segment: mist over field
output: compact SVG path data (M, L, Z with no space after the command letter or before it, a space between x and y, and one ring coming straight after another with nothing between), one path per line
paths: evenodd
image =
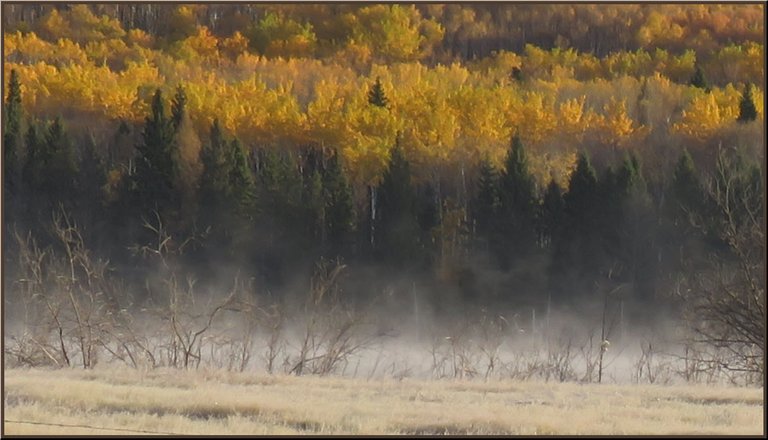
M504 405L554 405L572 418L571 403L554 404L558 390L594 389L597 434L643 433L643 425L612 422L603 408L612 398L600 386L613 386L637 407L625 410L659 422L652 433L722 433L742 422L759 431L752 414L765 373L765 5L753 4L230 4L2 4L3 18L3 366L14 388L4 402L24 428L56 419L63 426L82 422L82 413L56 414L56 397L27 380L49 371L78 391L90 376L107 393L121 371L130 371L126 390L175 371L217 396L247 376L290 388L304 378L308 387L340 386L345 400L365 389L377 405L386 405L370 387L409 382L439 396L385 396L427 406L433 402L463 422L422 425L348 408L326 425L302 406L258 412L263 402L231 402L229 409L98 404L80 390L68 397L80 408L100 408L103 423L126 427L132 415L171 433L184 419L242 417L237 423L198 427L204 432L276 431L315 433L589 433L586 427L537 422L529 426L501 416L459 416L480 397L520 387L547 395L490 402L489 411L503 411ZM646 391L659 385L675 390L668 417L655 413ZM749 406L743 418L731 407L691 418L689 405ZM726 402L689 396L709 393L708 387L734 393ZM154 410L168 420L148 422Z

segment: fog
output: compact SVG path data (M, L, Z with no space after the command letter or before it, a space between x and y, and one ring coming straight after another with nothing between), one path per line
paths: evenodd
M355 263L328 262L317 266L310 280L297 276L278 291L263 289L258 281L226 266L211 268L212 278L192 282L191 273L184 279L164 265L144 274L145 279L123 284L116 279L107 283L122 294L123 307L88 291L74 292L75 300L61 294L70 287L58 283L42 289L44 295L22 296L23 277L6 276L4 302L5 366L84 366L83 346L88 346L88 368L127 365L143 369L170 367L190 369L222 369L266 374L327 375L364 379L487 380L503 379L591 383L744 383L749 380L724 370L708 368L695 356L689 333L670 307L664 310L641 305L617 292L564 306L550 299L493 305L471 304L454 295L420 287L413 277L376 277L381 268L369 267L359 270L356 277L344 276L355 269ZM146 292L132 295L125 290L143 284ZM367 295L358 294L363 285L368 289Z

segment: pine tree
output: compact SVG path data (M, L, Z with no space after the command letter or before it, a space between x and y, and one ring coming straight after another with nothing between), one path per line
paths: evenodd
M230 144L228 159L230 163L229 181L229 185L232 203L239 214L246 216L249 214L253 204L255 195L255 185L252 171L249 165L248 160L242 145L238 139L233 139Z
M657 217L653 211L650 198L639 160L634 153L629 153L616 174L613 190L615 196L606 200L607 208L612 215L605 215L606 223L603 228L603 239L604 253L612 259L609 263L619 263L620 270L612 272L613 278L629 282L636 295L647 300L652 299L656 273L656 256L653 247L654 237L657 233ZM612 189L605 187L604 193Z
M299 169L293 157L287 154L281 154L273 150L260 153L258 174L257 172L258 189L257 195L258 203L256 207L259 214L260 222L266 224L270 230L295 231L302 229L305 222L303 214L303 197L304 187Z
M328 161L327 167L323 176L323 182L325 205L325 217L327 236L328 241L334 251L339 251L343 249L350 239L354 231L356 219L352 191L342 169L338 154L334 154Z
M18 190L19 180L19 153L21 141L21 123L22 113L20 84L18 78L17 70L11 69L8 87L8 94L5 103L5 120L3 126L4 130L3 137L3 173L4 179L3 186L6 196L15 196Z
M49 159L46 155L47 150L45 148L38 132L38 128L36 123L31 121L28 125L27 131L25 137L25 141L27 154L26 155L22 173L22 178L25 186L33 190L38 190L42 183L42 176L44 169L44 165Z
M217 218L223 222L223 218L235 215L245 219L251 217L255 194L255 186L254 177L244 150L239 140L234 138L231 142L226 142L219 126L218 120L214 120L211 129L209 143L202 149L201 158L203 169L200 184L200 206L203 222L208 225L217 223Z
M696 69L690 81L690 85L704 90L709 91L709 87L705 78L702 70L700 66L696 66Z
M90 137L83 147L80 161L78 179L78 188L82 201L93 207L100 206L103 196L103 188L107 181L107 175L104 161L97 151L94 139Z
M221 195L225 193L228 184L229 168L230 163L227 161L225 143L219 124L218 119L214 119L210 131L210 140L203 148L201 152L201 160L203 167L200 184L200 190L201 209L204 214L209 214L214 210L217 203L221 201Z
M416 202L415 206L418 224L424 236L427 237L432 229L438 225L440 221L440 212L438 196L432 184L427 182L419 188L417 192Z
M702 190L691 155L687 150L684 150L677 163L673 174L671 198L669 205L672 207L671 212L678 223L683 223L687 216L687 211L700 209L703 195Z
M326 216L324 194L322 180L322 175L318 169L313 169L308 177L305 181L303 206L305 211L304 217L305 223L305 231L306 235L305 239L311 247L324 242L326 234L325 225L326 224L325 217Z
M166 115L161 92L158 88L152 100L152 112L145 120L145 127L142 135L143 141L137 147L139 157L137 158L136 171L133 178L138 203L144 210L158 208L172 212L176 210L175 184L178 174L178 163L173 122Z
M501 265L505 268L516 259L527 256L533 249L536 243L535 212L536 197L535 192L535 183L533 177L529 172L527 158L519 136L515 135L512 140L512 144L505 161L505 168L499 179L499 208L498 212L499 228L499 239L495 241Z
M390 161L378 190L378 203L376 223L377 243L377 249L379 254L384 260L397 266L407 266L418 259L419 231L415 209L415 194L411 181L410 165L405 156L398 141L393 149Z
M54 196L55 200L62 201L71 198L75 191L78 169L72 144L59 117L56 117L49 127L45 137L45 147L48 160L44 166L42 190Z
M567 213L572 220L579 220L580 227L587 227L587 219L596 218L592 214L596 208L597 182L596 173L588 158L584 153L580 153L577 158L577 166L570 178L568 191L564 197Z
M681 270L685 264L691 263L691 259L688 250L691 244L695 242L702 242L699 231L690 224L690 218L704 215L704 193L692 158L688 151L684 150L677 161L671 180L667 189L662 212L662 221L658 233L662 259L670 273Z
M86 240L96 246L100 243L111 242L108 231L113 227L106 218L108 214L105 208L105 192L104 188L107 182L107 176L106 167L103 159L97 150L96 143L92 136L88 136L81 149L78 164L78 172L76 180L77 190L76 208L72 213L78 224L83 226L82 234Z
M379 107L385 108L388 104L388 100L385 95L384 90L379 77L377 77L375 82L369 91L368 96L368 102L373 105Z
M570 178L568 192L563 196L564 204L564 221L555 245L550 270L550 280L555 295L567 294L570 296L589 291L594 287L593 282L603 262L602 247L600 236L602 224L601 219L604 209L602 205L595 171L585 153L580 153L577 158L577 166Z
M548 185L543 198L539 213L539 224L542 247L549 247L559 234L564 221L564 204L562 190L553 178Z
M498 173L486 156L480 163L479 175L477 185L477 194L473 202L473 216L477 235L481 240L485 241L484 247L490 242L495 227L499 202Z
M8 94L5 103L6 106L5 113L6 118L4 127L6 133L12 133L18 135L21 129L22 106L20 85L17 70L11 69L8 87Z
M744 93L740 101L739 108L739 115L737 119L738 122L743 123L754 121L757 117L757 111L754 103L753 96L753 86L751 83L747 83Z
M420 263L425 266L428 266L435 256L436 239L435 234L436 229L440 224L441 209L439 197L432 184L428 182L420 186L416 192L415 202L414 206L419 233L418 241L420 245Z

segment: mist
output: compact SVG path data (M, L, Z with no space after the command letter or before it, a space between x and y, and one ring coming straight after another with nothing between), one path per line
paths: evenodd
M4 5L3 241L4 364L9 367L89 369L117 365L140 369L219 369L270 374L447 380L529 380L590 383L726 383L751 386L763 384L765 333L765 160L761 8L755 5L702 8L686 5L535 5Z

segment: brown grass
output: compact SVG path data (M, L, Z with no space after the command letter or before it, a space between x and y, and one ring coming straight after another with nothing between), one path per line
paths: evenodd
M568 434L639 435L682 434L763 434L763 389L750 388L683 386L549 384L532 382L493 381L487 382L471 381L363 380L359 379L273 376L218 371L138 370L32 370L10 369L5 371L4 403L5 407L4 434L58 434L113 435L142 434L119 429L180 434L422 434Z

